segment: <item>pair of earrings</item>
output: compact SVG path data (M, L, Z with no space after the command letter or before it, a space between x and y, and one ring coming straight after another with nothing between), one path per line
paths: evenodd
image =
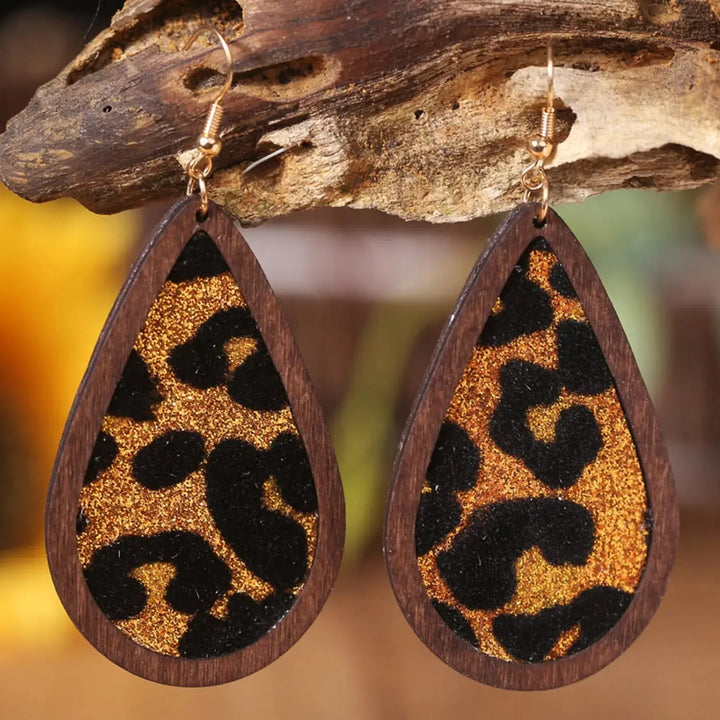
M138 258L103 330L72 409L56 461L47 506L46 543L52 577L71 619L98 650L134 674L173 685L212 685L243 677L274 660L296 641L319 613L338 575L344 535L344 504L338 469L318 403L298 351L262 270L231 219L208 199L206 181L220 147L221 101L232 80L232 58L225 40L211 27L219 38L228 63L227 83L212 107L188 170L188 196L172 208ZM385 552L390 578L401 608L418 635L443 661L479 681L508 688L539 689L570 683L599 669L624 650L648 622L663 594L677 542L677 511L668 463L650 401L620 324L596 274L572 233L549 207L549 187L544 165L553 150L554 106L550 56L550 86L541 132L530 144L534 162L523 175L526 202L510 214L474 268L440 340L401 443L390 488L385 521Z

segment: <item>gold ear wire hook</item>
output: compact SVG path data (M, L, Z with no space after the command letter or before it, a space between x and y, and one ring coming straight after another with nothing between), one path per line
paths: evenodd
M540 132L541 137L551 143L554 139L555 123L556 115L554 105L555 96L554 77L554 57L552 45L548 43L547 52L547 63L548 85L547 101L546 106L542 111L541 129Z
M204 32L210 32L216 36L224 52L226 60L226 80L224 85L214 102L216 104L222 101L231 88L233 77L233 58L229 46L224 37L216 28L210 25L203 25L197 29L185 44L183 51L189 50L200 35Z
M228 44L220 32L211 25L203 25L196 30L184 46L183 51L189 50L201 33L210 32L216 36L223 50L226 61L226 79L224 84L210 106L203 129L196 142L197 156L188 164L187 173L189 177L187 195L193 194L196 187L200 190L201 211L204 216L209 208L207 190L205 181L212 171L212 159L218 155L221 149L222 145L218 135L224 112L221 103L232 87L233 73L233 58Z
M541 125L539 133L531 137L528 144L529 151L534 161L522 174L521 181L524 191L524 201L529 202L532 196L540 192L540 207L537 218L538 223L544 223L549 205L549 184L544 164L552 155L555 148L554 140L556 112L554 106L555 97L554 76L554 58L552 45L548 43L547 52L547 65L548 87L546 106L542 109L541 118Z
M198 149L206 155L213 157L219 153L221 144L217 137L217 133L219 129L223 114L223 108L220 104L232 87L233 75L233 59L228 45L225 39L217 29L209 25L204 25L197 29L186 43L183 49L185 51L189 49L203 32L210 32L216 36L223 50L226 60L226 78L225 83L212 103L202 132L198 139Z
M547 51L547 64L548 82L547 109L552 109L554 106L554 56L552 44L548 44Z

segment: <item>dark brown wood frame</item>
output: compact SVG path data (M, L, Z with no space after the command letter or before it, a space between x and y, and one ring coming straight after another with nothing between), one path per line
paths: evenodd
M296 345L264 273L230 217L212 203L206 221L197 221L198 199L190 198L178 202L166 216L136 262L108 318L75 399L58 452L49 491L46 518L46 544L50 570L59 595L73 622L97 649L120 666L150 680L175 685L198 686L219 684L246 676L273 661L299 639L318 614L328 596L339 570L344 540L344 502L338 469L322 413ZM196 229L204 229L212 236L226 260L261 331L286 390L299 433L305 444L316 484L319 509L317 549L306 583L288 614L263 638L241 651L217 658L194 660L165 656L143 648L118 630L99 608L86 585L79 560L75 528L79 494L97 433L132 346L161 287L187 241Z
M469 677L494 686L520 690L548 689L574 682L602 668L628 647L649 621L662 599L675 554L678 534L678 509L669 463L654 410L629 345L613 307L592 264L565 223L550 209L545 226L539 231L534 224L538 206L527 203L511 213L494 236L472 272L442 334L400 444L389 491L384 533L386 561L391 583L403 613L422 641L446 663ZM542 234L564 266L594 330L615 382L637 449L645 480L654 522L646 567L632 602L617 624L601 640L573 656L536 664L508 662L482 654L451 631L435 611L422 584L415 553L415 520L425 475L444 416L481 331L514 266L530 241Z

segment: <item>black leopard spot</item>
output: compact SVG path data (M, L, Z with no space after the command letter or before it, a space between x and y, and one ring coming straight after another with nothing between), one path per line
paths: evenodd
M228 382L228 392L231 398L243 406L256 411L277 411L288 405L288 398L278 372L274 365L268 350L262 339L258 339L256 350L242 363L236 368Z
M582 592L569 605L560 605L545 609L536 614L500 615L493 620L493 632L505 650L518 660L529 662L542 662L564 633L579 625L580 631L578 638L565 654L571 655L589 647L609 631L617 622L626 610L632 599L632 594L608 586L598 586Z
M452 422L446 421L442 425L427 471L427 479L430 491L422 493L416 518L415 534L416 552L418 556L425 554L457 526L461 518L461 508L453 492L471 489L475 484L480 464L480 452L464 429Z
M427 470L427 479L430 486L435 490L443 492L448 492L471 489L475 485L480 464L480 454L478 448L472 441L466 431L455 423L445 421L442 426Z
M438 554L437 565L441 575L455 598L469 609L490 610L500 608L511 599L516 589L516 574L515 563L522 553L537 546L548 563L557 566L568 564L584 565L593 547L595 531L593 519L587 509L576 503L555 498L526 498L487 505L476 510L465 527L457 536L449 549Z
M521 260L521 263L525 269L529 269L530 252L534 251L536 252L549 253L554 254L552 249L545 237L541 236L536 236L529 245Z
M550 284L553 289L561 295L567 298L576 298L576 293L561 263L557 262L553 267L550 273Z
M133 476L141 484L151 490L158 490L183 482L190 474L198 469L205 455L204 441L199 433L188 431L168 431L138 451L133 460Z
M170 354L168 362L177 378L183 382L199 389L206 389L226 383L229 372L229 362L224 346L231 338L248 337L259 339L259 332L250 312L247 308L231 308L219 311L202 324L193 337L185 343L174 348Z
M419 558L429 551L446 537L460 522L462 515L461 506L453 494L433 490L421 494L415 525L415 539L416 553Z
M153 407L161 402L162 398L151 375L147 366L136 350L133 348L114 392L107 411L108 415L119 417L126 417L136 421L155 420Z
M557 341L560 379L567 390L571 392L586 395L595 395L603 392L613 386L613 380L596 336L588 323L570 320L560 322L557 329Z
M124 536L112 543L96 551L84 573L90 591L103 613L112 621L124 620L138 615L146 607L147 593L143 584L130 575L131 571L150 563L172 563L177 571L166 587L165 600L176 610L182 613L191 614L208 609L226 592L230 589L231 571L204 539L194 533L182 531L170 531L148 536Z
M595 459L603 443L599 427L592 411L584 405L578 404L562 411L555 426L555 441L550 443L536 439L527 424L527 411L533 406L550 405L558 399L561 388L559 373L525 361L513 360L503 366L500 373L502 396L490 422L490 435L499 448L509 454L521 459L537 478L552 489L569 488L577 482L586 466Z
M100 431L95 443L84 479L83 485L87 485L96 480L100 474L109 468L117 456L118 452L118 447L117 443L113 437L107 433Z
M232 439L219 443L209 456L206 468L206 496L209 509L217 526L224 538L251 571L281 590L289 590L303 581L307 573L308 561L307 539L304 529L295 521L280 513L266 509L262 502L264 484L273 474L273 467L268 461L268 454L239 439Z
M222 490L220 486L224 478L234 484L240 492L235 493L227 500L233 504L235 512L244 517L252 515L262 503L264 484L268 477L265 466L265 452L249 443L239 439L231 439L219 443L209 455L205 473L208 488L210 480Z
M287 432L279 434L266 453L265 462L268 473L272 475L284 500L292 507L301 512L313 512L318 510L318 503L311 466L303 443L299 436Z
M173 349L168 359L169 364L175 374L181 381L200 389L205 389L227 383L227 391L231 398L243 406L255 411L278 411L289 403L283 384L252 316L247 308L231 308L217 313L206 321L189 341ZM248 337L255 339L257 348L231 373L225 345L231 338Z
M433 606L447 626L457 635L475 648L479 647L477 638L470 624L464 616L457 610L437 600L432 601Z
M554 316L550 295L527 277L530 256L533 251L544 251L549 249L544 238L537 238L530 243L511 273L509 278L500 295L502 309L499 313L488 318L478 340L478 346L499 346L515 339L551 327Z
M177 260L168 277L169 281L176 283L202 277L213 277L229 271L226 261L210 236L205 231L199 230L194 233Z
M292 595L281 593L275 593L258 603L244 593L236 593L229 598L226 618L220 619L208 613L199 614L190 621L186 632L181 639L178 648L181 656L189 658L201 658L214 657L238 651L249 646L268 633L289 610L294 600Z

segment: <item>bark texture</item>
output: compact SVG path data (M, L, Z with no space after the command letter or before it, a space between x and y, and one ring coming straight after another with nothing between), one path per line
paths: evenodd
M527 163L526 138L536 131L545 92L545 45L551 40L555 49L559 148L549 173L554 204L626 186L676 190L711 182L720 176L720 0L524 0L240 0L129 0L108 29L91 42L65 70L38 91L28 107L11 121L0 139L0 176L12 190L36 202L70 195L97 212L114 212L183 192L183 169L211 99L223 81L222 54L206 34L188 52L181 48L199 24L211 22L230 40L235 62L235 83L225 102L224 147L210 185L211 197L249 224L318 204L372 207L407 218L448 223L505 210L519 201L519 175ZM242 177L248 163L281 146L289 151Z

